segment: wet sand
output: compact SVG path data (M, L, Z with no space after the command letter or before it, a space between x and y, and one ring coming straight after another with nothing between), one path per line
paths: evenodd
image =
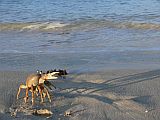
M50 91L52 101L53 102L49 103L47 98L45 99L45 103L41 104L38 96L36 99L36 105L31 108L31 98L29 104L24 104L23 99L24 93L25 95L25 90L22 90L20 99L16 101L16 94L20 83L24 83L27 76L32 72L12 71L1 71L0 74L0 119L3 120L9 119L10 120L29 120L44 119L61 120L59 119L84 120L160 120L160 86L160 80L159 82L160 74L160 69L147 69L141 70L125 69L119 69L117 70L108 70L100 72L82 73L71 73L64 78L60 78L52 81L57 88L56 90ZM49 109L54 114L48 117L44 116L36 116L31 114L30 110L35 109ZM14 110L18 110L16 116L11 116L11 114Z

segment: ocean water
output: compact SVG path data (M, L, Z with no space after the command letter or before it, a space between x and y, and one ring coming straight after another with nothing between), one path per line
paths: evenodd
M15 0L0 0L0 70L32 70L43 69L64 68L73 71L85 72L86 71L94 71L115 68L115 69L120 68L159 68L160 66L160 16L160 0L80 0Z

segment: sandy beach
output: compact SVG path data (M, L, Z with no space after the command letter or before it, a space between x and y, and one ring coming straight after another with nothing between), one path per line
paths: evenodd
M22 98L25 94L25 90L22 90L20 99L16 101L16 94L20 83L24 83L26 76L33 72L11 71L1 71L0 74L0 112L0 116L1 120L9 119L10 120L23 120L40 119L69 120L67 119L76 120L138 120L160 120L160 96L159 89L160 84L159 80L160 74L160 70L156 69L148 70L150 69L138 70L124 69L118 70L107 70L102 72L80 73L82 74L71 73L64 78L60 78L52 81L57 88L56 90L50 91L52 101L50 104L46 98L45 103L41 104L38 96L36 99L36 104L34 107L37 109L42 108L47 109L53 113L52 116L47 117L41 116L36 116L31 114L28 110L34 109L31 106L31 98L29 103L25 104ZM18 110L16 116L11 116L11 114L14 110Z

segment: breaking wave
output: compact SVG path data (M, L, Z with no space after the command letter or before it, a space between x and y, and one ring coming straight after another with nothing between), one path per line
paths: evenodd
M25 31L29 31L29 30L33 31L35 30L40 31L55 30L59 28L63 27L67 24L65 24L58 22L35 22L35 23L33 22L31 23L1 23L0 26L0 31L10 30Z
M82 20L78 21L70 23L51 22L44 22L20 23L0 23L0 31L10 31L14 30L23 31L46 31L63 30L84 30L100 28L110 28L127 29L138 29L149 30L147 29L156 30L160 30L160 24L156 23L146 23L133 21L129 22L130 21L125 21L119 22L119 21L101 20Z
M115 21L103 20L90 20L88 21L81 21L73 23L67 26L69 27L69 28L73 30L74 29L89 29L104 28L111 28L126 29L142 29L146 30L149 29L156 30L160 30L160 24L153 23L149 23L133 22L135 21L130 22L126 21L122 22Z

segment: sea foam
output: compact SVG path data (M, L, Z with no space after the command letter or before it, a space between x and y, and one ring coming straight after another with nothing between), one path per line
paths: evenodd
M68 31L83 30L89 30L103 28L109 28L126 29L133 29L150 30L160 30L160 24L158 23L141 22L135 21L124 21L106 20L101 20L94 19L90 20L80 20L68 23L54 22L40 22L22 23L1 23L0 26L0 31L10 31L14 30L19 31L47 31L64 30Z

